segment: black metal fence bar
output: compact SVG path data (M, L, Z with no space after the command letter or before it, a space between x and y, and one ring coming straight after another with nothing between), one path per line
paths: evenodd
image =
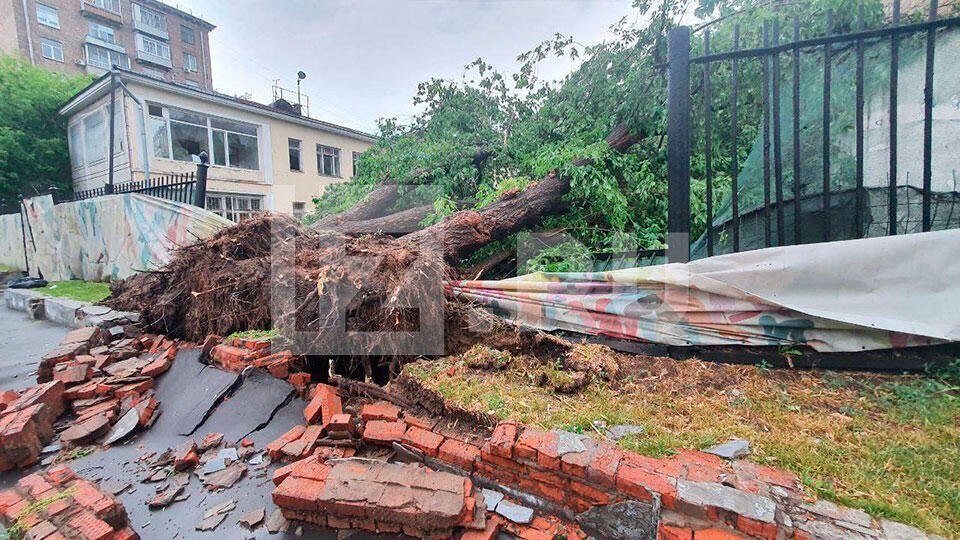
M780 53L772 55L772 107L774 112L773 135L774 170L777 228L777 245L784 245L785 241L784 235L785 219L783 207L783 175L781 125L779 120L781 108L780 93L780 79L781 75L780 62ZM773 43L778 46L780 39L780 30L779 21L775 20L773 24Z
M889 102L889 144L890 148L888 180L889 197L888 202L888 234L897 235L898 203L897 199L898 171L898 103L899 69L899 44L900 34L892 33L891 40ZM892 14L894 25L899 24L901 15L900 0L893 0Z
M762 205L747 212L756 216L752 226L763 227L763 246L786 245L786 208L793 209L793 243L835 240L835 235L860 237L868 233L867 204L875 215L877 190L865 188L865 76L866 45L890 39L889 108L889 173L886 202L889 234L898 234L898 94L901 38L908 35L926 34L923 134L923 185L907 204L907 215L918 201L922 209L922 231L944 226L942 218L933 216L932 172L934 71L937 33L942 29L960 27L960 17L937 17L938 0L930 0L927 16L924 21L901 24L900 0L894 0L892 25L867 30L863 3L858 4L854 31L844 34L835 33L833 12L826 15L826 35L802 40L798 17L793 18L793 40L781 42L779 20L762 23L762 47L742 50L740 26L735 24L731 50L715 53L711 47L709 29L703 35L703 55L690 58L689 28L672 30L669 41L669 72L670 76L668 125L670 192L668 233L690 231L689 202L690 111L675 110L682 105L689 105L689 65L702 64L702 75L707 228L705 233L706 255L716 254L718 234L714 229L716 181L714 173L713 107L714 85L710 77L715 63L730 62L729 142L730 146L731 210L730 222L722 227L732 238L733 252L743 249L741 205L738 109L741 90L740 60L756 58L762 61L761 119L763 192ZM832 160L833 66L834 56L851 47L855 51L855 169L852 190L834 181ZM801 130L801 54L805 51L822 52L823 69L820 143L822 187L804 195ZM782 54L788 54L792 64L792 191L793 201L785 202L781 96ZM815 222L821 230L804 235L801 228L802 209L820 213ZM818 208L800 202L806 199L819 199ZM679 226L677 215L687 212L686 224ZM772 239L773 212L776 212L776 239ZM676 250L670 249L671 260L679 260ZM674 193L680 193L682 182L684 195L675 201ZM686 80L685 93L679 86ZM684 143L673 140L682 135Z
M764 247L771 247L771 219L770 210L771 194L770 185L771 175L770 152L771 136L770 131L771 127L770 100L770 77L769 58L765 56L762 59L762 74L763 86L762 105L763 169L764 225ZM769 24L764 20L762 30L762 38L765 47L769 46Z
M936 30L931 27L927 29L926 42L924 102L924 115L923 134L924 138L923 157L923 194L922 217L922 231L929 231L931 226L932 161L932 120L935 48ZM931 0L929 10L929 21L934 22L937 17L938 0Z
M863 37L856 40L856 72L855 123L856 155L855 159L856 207L854 218L854 228L856 236L863 235L863 218L865 193L863 192L864 182L864 109L865 104L864 87L864 61L865 50ZM857 28L861 33L865 27L864 3L860 2L858 6L857 21Z
M668 183L668 245L669 259L674 262L685 262L689 260L690 204L690 105L689 78L690 30L686 27L679 27L669 34L668 55L670 63L668 78L668 175L672 178L688 178L686 186L672 182Z
M731 158L731 198L733 241L733 248L735 252L740 250L739 204L738 181L739 172L738 151L737 112L739 83L739 60L735 57L731 63L732 74L731 79L732 86L731 99L731 126L730 130ZM740 26L735 24L733 36L733 50L735 51L739 48L740 34ZM712 228L712 222L707 226Z
M713 215L713 182L712 159L712 99L710 81L711 64L709 62L703 64L703 86L705 145L706 219L707 248L708 256L714 256L714 244L712 227ZM710 53L710 31L706 30L704 37L704 49L706 55Z

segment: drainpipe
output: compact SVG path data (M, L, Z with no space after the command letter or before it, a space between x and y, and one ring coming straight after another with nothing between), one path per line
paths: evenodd
M26 0L22 0L22 5L28 48L31 65L36 65L33 46L31 30L30 29L30 19Z
M116 70L112 69L110 73L110 101L109 114L110 118L109 135L109 142L108 146L109 150L108 163L109 164L107 193L111 195L114 191L115 145L116 103Z
M150 167L149 154L147 146L146 123L146 112L141 101L125 84L122 79L118 79L118 84L124 93L136 103L140 113L139 117L141 146L141 156L143 163L144 172L146 181L150 181Z

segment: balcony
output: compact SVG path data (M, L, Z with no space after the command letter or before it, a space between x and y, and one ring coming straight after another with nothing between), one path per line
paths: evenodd
M133 24L135 30L165 40L169 40L169 33L165 29L150 25L134 17Z
M84 37L86 43L114 51L122 54L126 54L126 50L124 46L114 42L106 41L97 37L92 36L88 34Z
M157 66L163 67L168 69L172 68L172 62L170 58L166 58L162 56L151 53L138 49L136 55L137 60L142 63L148 63Z
M118 0L80 0L80 9L82 15L97 18L109 22L117 24L123 24L123 19Z

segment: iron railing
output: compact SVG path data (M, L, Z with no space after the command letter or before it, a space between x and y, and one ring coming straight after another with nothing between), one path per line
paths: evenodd
M954 218L953 206L960 198L957 192L936 193L932 190L934 65L938 30L960 27L960 17L937 18L938 0L931 0L923 21L902 23L899 0L893 1L892 24L873 29L865 29L863 4L859 8L854 31L842 34L832 33L833 19L828 12L825 35L801 40L800 22L794 17L792 39L781 43L779 21L763 24L763 47L741 50L739 26L734 29L731 51L712 52L709 29L702 36L703 55L691 57L691 30L687 27L674 28L668 36L668 257L671 262L688 261L691 255L691 142L693 138L690 77L692 65L702 68L701 86L695 89L702 100L702 110L706 225L700 255L712 256L718 253L718 236L723 233L726 252L765 247L904 233L903 214L919 205L916 231L960 226L960 213ZM898 100L901 40L916 35L925 39L922 155L908 157L922 161L922 186L905 185L898 154ZM877 193L876 186L864 187L864 161L865 47L876 42L889 47L888 126L889 153L886 194ZM763 196L760 207L741 209L740 176L738 105L743 65L752 59L762 62L761 119ZM831 114L836 112L831 92L835 84L850 84L847 80L833 82L833 72L837 51L852 52L855 58L853 109L855 149L852 189L838 189L836 165L831 162L832 139ZM823 83L821 141L801 140L801 55L822 54L822 79ZM731 117L725 142L730 146L729 164L730 186L729 221L720 228L716 221L714 110L722 110ZM801 178L810 178L810 164L802 161L801 144L811 145L820 142L819 166L823 185L815 195L801 189ZM716 65L730 65L730 102L719 104L714 96L710 78ZM781 116L787 108L791 117L789 131L792 159L785 163ZM884 231L863 220L867 210L876 209L878 199L887 207L874 215L885 215ZM745 221L763 230L752 243L740 237ZM781 84L792 84L791 102L781 109ZM933 200L949 202L949 216L934 215ZM792 64L792 70L782 70L783 59ZM792 176L791 184L785 183L785 173ZM792 227L788 225L788 213L792 215Z

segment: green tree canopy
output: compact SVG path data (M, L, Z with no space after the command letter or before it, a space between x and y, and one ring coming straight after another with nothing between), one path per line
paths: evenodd
M71 189L71 171L67 144L66 121L57 111L67 100L93 80L89 76L69 77L35 67L21 57L0 55L0 148L0 205L16 205L18 194L30 195L53 186L66 190Z

